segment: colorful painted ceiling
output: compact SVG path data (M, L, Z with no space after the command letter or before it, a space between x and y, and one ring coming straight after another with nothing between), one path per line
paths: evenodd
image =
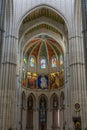
M57 58L60 54L61 52L62 54L62 50L58 43L58 41L57 43L54 39L47 35L43 34L41 35L39 35L31 40L25 47L24 52L24 54L27 54L28 56L32 55L36 57L36 59L41 58L39 57L44 57L49 60L53 57L51 56L56 56Z

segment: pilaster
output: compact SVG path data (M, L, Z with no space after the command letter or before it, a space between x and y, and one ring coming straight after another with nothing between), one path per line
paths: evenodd
M71 91L70 89L71 97L71 104L72 116L72 121L74 116L76 118L79 117L80 117L82 122L82 129L85 128L86 124L87 116L86 107L85 102L86 104L86 87L85 72L84 54L83 45L83 36L79 35L74 35L71 37L69 37L69 51L70 65L69 63L70 67L70 85ZM75 103L79 103L80 107L80 111L78 112L75 111Z
M15 52L16 52L15 48L16 38L14 36L8 35L9 36L5 36L4 39L5 39L2 58L2 68L1 83L1 89L0 87L1 93L1 129L4 130L8 130L10 128L15 129L15 114L16 114L15 112L16 108L15 110L16 102L16 56Z

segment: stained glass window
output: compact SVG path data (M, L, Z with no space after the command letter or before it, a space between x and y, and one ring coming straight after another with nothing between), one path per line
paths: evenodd
M33 67L35 66L35 61L34 57L31 57L30 60L30 66Z
M52 59L52 67L56 67L57 63L57 61L55 57L53 58Z
M46 68L46 59L41 59L40 66L41 70L42 69Z
M63 63L63 57L61 53L60 58L60 65L64 64Z
M27 56L25 54L23 58L24 64L28 63L27 62Z

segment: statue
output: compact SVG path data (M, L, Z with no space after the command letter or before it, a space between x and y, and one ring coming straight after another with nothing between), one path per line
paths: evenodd
M46 79L43 75L43 77L41 77L41 88L43 89L47 88L47 84Z

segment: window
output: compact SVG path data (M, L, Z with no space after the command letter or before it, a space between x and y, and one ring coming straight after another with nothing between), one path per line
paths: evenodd
M35 66L35 59L36 58L32 57L30 59L30 66L33 67Z
M57 61L55 57L53 58L52 59L52 67L56 67L57 63Z
M46 67L46 59L41 59L40 66L41 69L45 69Z
M27 56L25 54L23 58L24 64L28 63L27 62Z
M63 57L61 53L60 58L60 65L64 64L63 63Z

